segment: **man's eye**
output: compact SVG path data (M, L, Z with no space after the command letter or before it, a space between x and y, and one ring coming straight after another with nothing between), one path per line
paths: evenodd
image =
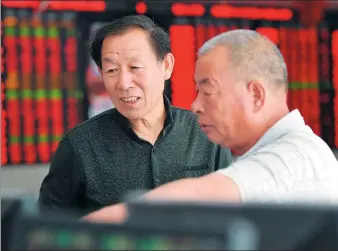
M116 69L109 69L109 70L105 72L109 73L114 73L118 70Z
M131 66L131 69L135 70L133 69L139 69L141 67L135 66Z

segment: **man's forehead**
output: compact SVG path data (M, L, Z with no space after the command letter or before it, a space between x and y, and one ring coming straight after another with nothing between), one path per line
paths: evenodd
M196 63L195 72L194 76L196 83L198 82L207 84L210 83L212 78L217 74L217 70L215 64L212 60L210 60L203 58L199 58Z
M217 88L221 85L222 85L225 80L231 78L231 72L227 71L227 69L223 67L212 66L208 68L209 67L203 67L203 65L200 66L202 67L196 67L194 76L194 80L197 86L210 86L217 87Z
M102 52L101 50L103 62L113 63L121 59L128 60L140 60L145 57L147 53L152 53L152 50L149 48L148 41L142 42L142 39L135 40L124 36L115 35L106 38L103 43Z
M203 54L199 56L196 63L201 64L202 64L205 66L210 66L219 65L224 66L228 65L229 61L228 62L229 54L228 49L223 46L215 46L215 47L211 49Z
M229 62L225 56L224 55L224 54L207 53L207 54L202 56L197 59L195 69L195 76L204 75L222 75L226 72L227 72L230 67Z
M102 60L107 63L115 63L120 59L122 58L126 60L135 61L140 60L142 57L141 53L137 50L123 50L119 51L111 51L104 53Z

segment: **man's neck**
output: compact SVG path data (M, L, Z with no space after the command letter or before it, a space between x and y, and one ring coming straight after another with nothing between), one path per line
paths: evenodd
M269 119L267 120L266 120L264 124L260 123L260 124L255 131L256 132L253 137L252 137L244 144L242 146L232 150L233 154L238 156L243 155L251 149L264 135L270 128L290 112L286 104L285 106L278 110L273 110Z
M155 106L153 110L144 117L139 119L130 121L132 125L132 127L134 131L139 137L144 139L148 141L153 144L155 143L157 138L159 134L163 128L165 119L166 119L166 113L165 108L164 101L162 98Z

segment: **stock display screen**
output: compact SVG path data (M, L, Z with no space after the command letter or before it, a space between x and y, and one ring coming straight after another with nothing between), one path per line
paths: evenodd
M45 218L27 218L19 221L15 228L15 234L12 242L14 250L114 250L224 250L225 246L225 233L212 233L202 230L190 229L163 228L159 229L147 227L142 227L119 225L109 225L91 224L86 222L68 221Z
M63 229L48 230L43 228L39 228L27 233L26 246L27 250L101 250L212 250L222 250L224 245L222 240L214 237L198 236L163 234L150 233L146 234L133 234L116 231L116 232L94 235L85 231L75 232Z
M25 10L5 10L2 24L3 40L3 46L2 50L4 66L2 68L2 79L3 83L2 94L3 106L6 110L2 115L3 126L2 131L3 139L2 164L18 164L23 163L28 164L49 162L65 132L72 128L81 121L80 117L82 92L79 88L76 75L77 71L77 43L74 20L74 14L68 13L45 13L41 18L33 19L31 11Z

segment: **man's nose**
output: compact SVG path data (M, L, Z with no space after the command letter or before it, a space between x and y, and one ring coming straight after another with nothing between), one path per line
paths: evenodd
M191 106L191 109L193 113L197 114L203 112L202 106L200 101L199 101L198 97L196 97Z
M121 71L119 76L118 87L119 90L123 90L123 91L127 90L133 86L131 73L127 71Z

